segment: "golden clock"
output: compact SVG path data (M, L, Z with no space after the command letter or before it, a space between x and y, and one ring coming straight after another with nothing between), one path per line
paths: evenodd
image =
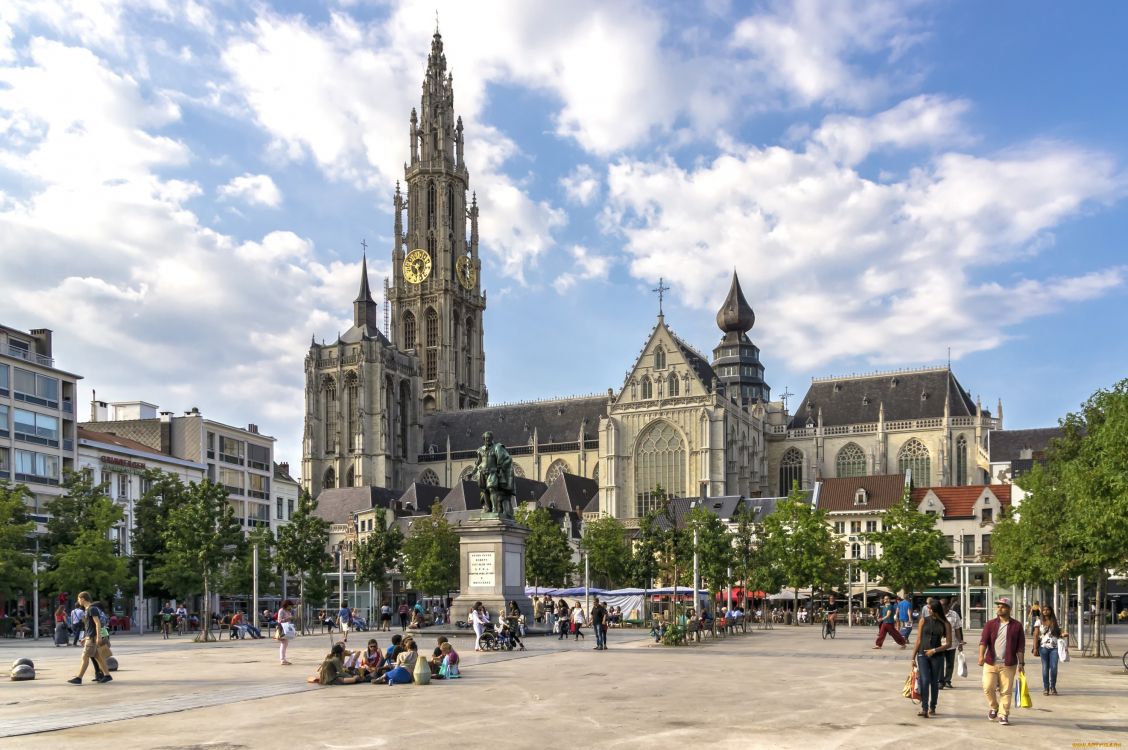
M404 276L409 283L416 284L420 284L427 279L430 274L432 266L432 262L430 257L426 251L421 249L414 249L406 257L403 264L403 272Z
M475 271L469 256L460 256L456 262L456 274L461 285L468 291L473 291L475 280Z

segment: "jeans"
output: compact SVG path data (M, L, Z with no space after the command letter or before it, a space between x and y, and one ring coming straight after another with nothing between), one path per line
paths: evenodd
M1042 667L1042 680L1044 690L1056 689L1056 682L1058 671L1059 652L1057 648L1041 647L1040 652Z
M944 656L941 652L928 656L920 652L917 656L917 666L919 674L919 688L922 709L934 710L936 706L940 681L944 666Z
M955 664L957 649L950 649L943 652L944 660L944 668L942 682L951 687L952 679L955 673Z
M84 634L83 625L73 625L73 639L72 646L78 646L81 641Z
M602 624L596 623L593 628L596 639L596 648L602 648L605 644L605 638L606 632Z

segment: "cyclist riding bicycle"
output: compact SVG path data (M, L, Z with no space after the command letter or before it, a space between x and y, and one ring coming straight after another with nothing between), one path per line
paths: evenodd
M828 631L833 632L836 630L836 620L839 606L835 598L835 594L830 594L826 607L826 624Z

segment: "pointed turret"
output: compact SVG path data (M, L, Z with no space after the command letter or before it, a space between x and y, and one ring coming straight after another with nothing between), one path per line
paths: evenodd
M716 318L717 324L722 332L742 334L751 330L755 322L755 314L743 295L737 274L734 269L731 286L727 297L717 314Z
M367 324L375 325L378 315L377 306L371 296L368 277L366 255L362 258L361 280L358 295L354 302L354 325L359 328L363 328Z

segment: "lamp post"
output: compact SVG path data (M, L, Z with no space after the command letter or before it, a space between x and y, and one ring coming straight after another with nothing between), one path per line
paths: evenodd
M253 625L257 631L260 627L260 616L258 608L259 598L259 549L257 541L252 545L252 575L253 579L252 586L252 605Z
M35 537L35 554L33 560L33 571L34 581L32 606L33 614L33 639L39 640L39 563L39 536Z

